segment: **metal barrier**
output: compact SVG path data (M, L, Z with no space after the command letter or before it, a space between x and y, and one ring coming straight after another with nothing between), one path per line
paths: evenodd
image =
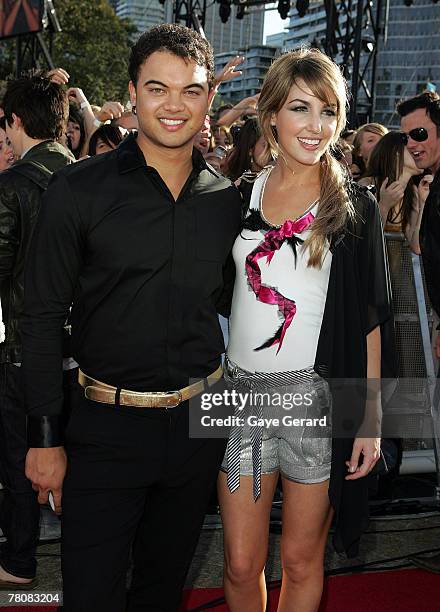
M406 433L403 444L405 459L405 451L414 456L413 451L422 451L426 454L426 449L432 449L434 454L438 485L440 486L440 426L438 402L434 398L437 365L433 355L431 339L435 320L435 315L429 301L424 280L422 262L420 257L412 253L403 235L399 233L385 233L392 289L398 359L398 384L390 405L386 412L402 419L402 427Z

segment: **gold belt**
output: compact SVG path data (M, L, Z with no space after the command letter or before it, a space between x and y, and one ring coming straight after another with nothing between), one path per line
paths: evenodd
M112 404L145 408L172 408L176 407L181 403L201 393L205 390L206 386L210 387L221 379L223 372L222 366L218 366L220 367L206 378L179 390L167 392L139 392L123 389L119 389L88 376L79 370L78 382L84 389L85 397L90 400L101 403Z

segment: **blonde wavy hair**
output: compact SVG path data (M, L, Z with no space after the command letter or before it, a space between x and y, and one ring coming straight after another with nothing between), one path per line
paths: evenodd
M309 248L309 257L308 266L321 268L328 238L345 226L348 217L354 217L354 209L347 190L347 175L345 169L331 154L330 147L335 146L346 123L347 90L345 81L337 65L318 49L302 48L282 55L273 62L266 75L258 102L258 115L262 133L266 139L268 148L275 159L279 157L284 158L277 141L276 129L271 123L274 114L281 110L292 86L302 80L315 96L327 104L332 105L336 102L337 127L329 147L321 157L320 172L320 195L318 213L311 226L311 233L302 248Z

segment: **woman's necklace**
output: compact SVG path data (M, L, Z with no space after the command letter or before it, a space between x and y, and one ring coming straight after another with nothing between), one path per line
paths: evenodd
M265 178L261 187L259 199L259 209L260 215L263 221L268 225L273 228L281 228L283 224L276 225L267 220L264 214L263 207L263 199L267 181L274 166L269 167ZM312 202L302 214L291 220L291 221L295 222L304 216L312 210L314 206L319 202L319 197Z

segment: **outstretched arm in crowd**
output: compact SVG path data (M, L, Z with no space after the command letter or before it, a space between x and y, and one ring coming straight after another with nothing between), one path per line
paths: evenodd
M229 127L237 120L243 115L257 115L257 106L260 93L254 96L246 97L235 105L233 108L225 112L217 122L217 126L224 126Z
M241 75L243 71L236 70L236 66L244 62L246 57L238 55L233 58L216 74L213 86L209 94L209 110L211 107L214 99L222 82L226 82L235 78Z
M102 122L109 120L120 118L124 110L123 106L118 102L109 101L104 103L96 117L89 102L82 89L75 87L68 88L69 99L74 101L78 105L82 112L84 120L86 139L81 156L85 155L88 148L88 144L90 137L96 130Z

